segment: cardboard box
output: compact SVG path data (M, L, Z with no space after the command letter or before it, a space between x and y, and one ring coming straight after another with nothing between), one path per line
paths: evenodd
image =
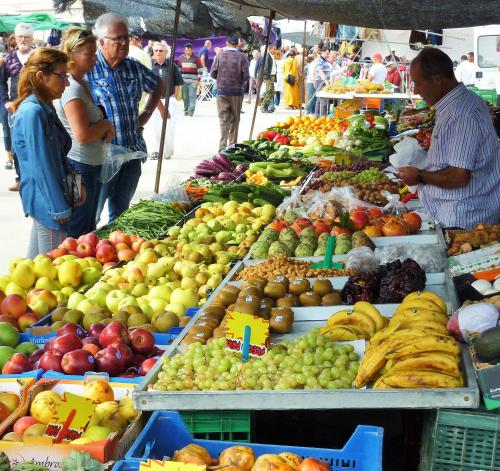
M9 442L0 440L0 451L6 453L13 465L17 463L32 460L52 471L61 471L61 461L74 450L84 451L90 454L96 459L103 463L120 459L124 456L126 451L137 437L144 425L142 415L140 414L127 428L123 434L112 434L109 439L82 445L54 444L43 437L36 437L28 442ZM27 413L33 399L40 391L50 389L56 392L62 396L65 392L81 395L84 389L84 382L80 380L55 380L43 378L30 388L25 407L9 424L9 429L17 418ZM131 393L135 385L128 383L112 383L112 387L115 394L115 400L119 400L123 396Z
M479 361L473 347L469 347L470 352L475 370L477 379L482 393L485 406L488 410L496 409L500 408L500 364L495 365L491 365L488 363L484 363Z

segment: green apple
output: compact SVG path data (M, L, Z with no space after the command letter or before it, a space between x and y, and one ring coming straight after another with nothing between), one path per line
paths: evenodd
M145 283L139 283L132 288L131 295L137 298L138 298L147 294L148 290L148 289Z
M170 303L175 304L182 304L186 308L194 307L198 305L198 297L194 291L180 288L176 288L172 293L170 299Z
M146 276L151 279L157 279L165 275L165 268L163 264L161 263L155 262L150 264L149 264L147 268L147 274Z
M82 277L82 268L76 261L69 259L71 260L65 260L58 268L58 278L61 286L70 286L76 288L81 285Z
M88 268L90 265L89 266L89 261L85 258L79 258L74 261L80 265L82 269Z
M111 431L108 427L104 427L96 425L89 425L82 436L82 438L86 438L93 442L104 440L110 435Z
M0 370L2 369L5 364L16 351L15 349L9 346L5 345L4 346L0 346Z
M165 311L165 307L167 306L168 302L168 301L162 298L158 297L159 298L150 298L149 305L149 306L154 314L157 314Z
M91 288L94 289L102 289L106 291L107 293L111 291L113 288L112 286L107 283L103 281L99 281Z
M19 344L18 344L16 348L15 349L16 351L22 353L26 356L28 356L38 350L38 347L34 344L30 342L23 342Z
M5 322L0 322L0 345L9 347L13 348L18 345L19 341L19 335L18 330L9 323Z
M232 234L230 231L224 230L219 232L216 235L216 239L219 243L223 244L232 239Z
M82 280L84 284L90 284L94 282L100 278L101 276L101 271L98 269L94 267L88 267L83 270L82 276Z
M54 279L51 279L45 276L41 276L43 277L38 278L35 284L35 288L39 289L43 289L51 291L61 290L61 287L58 281Z
M68 286L66 287L62 287L60 291L68 298L71 297L69 296L75 292L75 289L72 287Z
M116 290L116 289L109 292L106 297L106 307L107 307L109 311L113 312L113 313L118 311L119 309L119 302L129 295L125 292L120 290Z
M85 257L84 260L86 260L88 262L88 266L90 267L94 267L102 271L102 264L99 262L93 257Z
M143 311L143 312L150 321L152 320L154 316L154 312L152 308L149 304L141 304L140 306Z
M247 226L244 224L240 223L239 225L238 223L235 229L235 231L238 235L240 233L245 234L247 230Z
M135 260L139 263L142 263L146 265L157 262L158 258L159 258L155 251L151 248L147 248L139 254L137 255Z
M118 310L122 309L127 306L139 306L139 305L136 298L132 295L128 294L118 302Z
M180 304L176 304L170 303L172 304L168 304L165 308L164 311L172 312L176 314L179 318L183 317L186 311L186 309L184 305Z
M159 285L161 286L156 286L150 289L148 293L148 297L151 299L156 298L161 298L165 300L167 303L171 300L170 299L172 291L168 286L164 285Z
M169 281L170 280L166 277L165 276L161 277L156 280L156 284L159 285L164 285L168 283Z
M17 257L9 262L9 273L12 274L16 268L18 264L28 259L24 258L25 257ZM33 263L34 265L34 262Z
M59 290L55 290L57 291L52 291L53 293L56 297L58 306L59 306L67 302L67 298L65 294L61 291Z
M234 231L236 227L236 223L231 219L226 219L222 222L222 226L225 231Z
M69 296L68 300L67 305L69 309L78 309L77 307L82 301L86 300L86 298L84 294L78 292L74 292Z
M84 314L88 314L96 310L99 306L88 299L84 299L78 304L76 309L84 313Z
M1 276L0 277L0 290L4 291L5 292L7 286L11 281L11 280L9 275L3 275Z
M24 289L28 289L34 286L36 281L36 277L34 267L34 262L31 260L23 260L18 263L15 267L10 276L12 281L17 285Z
M57 277L57 268L54 266L50 257L43 255L37 255L34 259L34 266L35 274L37 278L46 277L54 281Z
M108 292L107 290L102 287L97 287L95 286L89 290L86 294L86 297L94 304L100 307L105 308L106 306L106 299Z
M4 291L6 295L17 294L25 299L26 295L26 290L15 283L16 282L10 281L7 285Z

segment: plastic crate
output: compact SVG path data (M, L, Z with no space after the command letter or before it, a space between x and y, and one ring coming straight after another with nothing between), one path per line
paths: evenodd
M126 461L122 460L123 461L119 461L113 466L112 471L138 471L139 469L140 463L139 461L127 460Z
M480 89L473 87L469 89L478 95L484 100L492 105L496 105L496 102L497 94L495 89Z
M217 440L227 441L250 442L252 437L251 434L252 430L253 414L251 411L187 411L180 414L187 428L196 439Z
M431 414L426 422L423 434L421 453L420 471L500 471L500 414L471 410L443 410Z
M263 454L275 454L283 452L291 452L303 457L314 457L328 462L331 466L333 471L344 471L348 470L363 471L382 471L382 450L383 428L372 426L359 425L342 450L313 448L279 445L249 444L257 457ZM125 456L126 460L164 459L173 455L174 451L192 443L202 446L215 458L225 449L232 446L241 445L241 442L198 440L193 438L187 429L178 412L155 411L144 428Z

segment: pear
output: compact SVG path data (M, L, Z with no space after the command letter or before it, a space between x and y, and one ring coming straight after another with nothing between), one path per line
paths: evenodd
M32 265L31 261L25 260L18 263L11 275L11 278L14 283L22 288L26 289L30 288L34 285L36 281L36 277L35 272Z
M13 432L9 432L2 437L2 441L19 442L23 442L23 440L22 436L17 433Z
M30 436L37 437L42 437L45 432L47 426L44 424L34 424L29 427L25 430L23 434L23 438L26 437Z
M120 399L118 411L119 415L124 419L129 422L136 418L138 415L138 411L135 409L132 398L128 396L125 396Z

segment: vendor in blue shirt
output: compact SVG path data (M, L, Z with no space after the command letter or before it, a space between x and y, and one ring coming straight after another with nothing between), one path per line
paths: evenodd
M13 103L14 115L12 131L13 146L18 158L21 171L20 194L24 211L33 221L32 229L27 257L31 258L57 248L67 235L68 224L73 214L73 207L83 204L86 198L85 187L81 185L78 196L75 192L76 179L67 160L67 155L71 147L71 138L58 118L53 105L53 100L60 99L68 83L67 64L68 58L66 54L54 48L38 48L31 54L20 75L18 90L18 97Z
M203 47L199 51L198 55L202 64L203 69L206 71L209 69L209 51L212 47L212 43L210 40L206 40Z

